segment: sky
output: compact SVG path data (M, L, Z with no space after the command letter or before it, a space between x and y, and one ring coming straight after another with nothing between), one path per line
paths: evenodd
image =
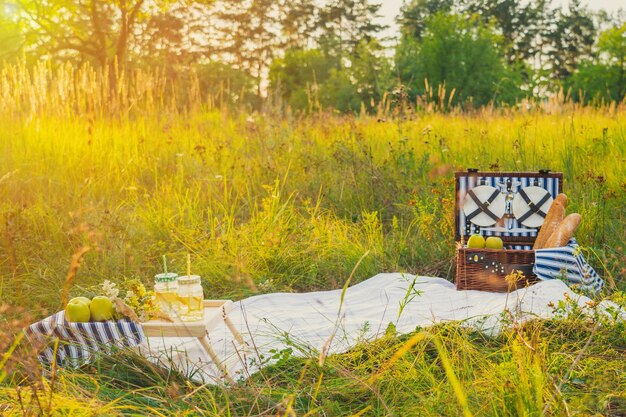
M382 21L390 27L385 34L387 36L396 36L398 33L397 27L394 20L399 13L403 0L373 0L374 3L381 3L382 5L381 9ZM587 6L593 10L598 10L603 9L609 12L614 12L621 8L626 9L626 0L582 0L582 4ZM553 5L565 5L569 4L569 0L553 0Z

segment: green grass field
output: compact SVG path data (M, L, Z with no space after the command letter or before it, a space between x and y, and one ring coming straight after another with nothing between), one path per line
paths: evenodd
M91 293L105 278L119 283L136 278L149 285L165 253L173 270L183 271L186 254L192 253L194 271L203 277L207 297L239 299L264 292L339 289L363 254L370 251L356 271L353 283L387 270L453 279L454 170L472 167L488 170L551 170L564 172L570 212L581 213L583 221L576 238L608 285L604 296L625 304L626 274L626 107L594 109L554 102L525 111L487 110L470 113L417 112L401 114L383 111L377 116L341 116L328 111L307 116L264 114L247 115L197 102L178 107L155 93L137 90L149 75L137 75L119 95L106 99L99 84L83 73L53 72L44 68L28 77L16 67L1 73L0 139L0 299L2 303L0 381L0 415L83 415L146 414L150 415L419 416L626 415L626 327L621 324L574 314L560 320L530 323L491 339L453 325L418 330L414 335L390 336L329 359L320 367L316 358L286 358L236 388L202 387L127 354L75 372L58 372L52 380L41 380L25 349L11 350L13 339L23 324L60 309L65 287L71 296ZM75 254L84 254L77 274L67 273Z

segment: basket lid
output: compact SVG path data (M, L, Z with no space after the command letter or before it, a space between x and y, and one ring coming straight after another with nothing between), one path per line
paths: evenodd
M455 241L466 240L472 234L480 234L484 236L500 236L505 243L533 243L553 200L563 189L563 174L544 170L537 172L481 172L475 169L469 169L468 171L455 173Z

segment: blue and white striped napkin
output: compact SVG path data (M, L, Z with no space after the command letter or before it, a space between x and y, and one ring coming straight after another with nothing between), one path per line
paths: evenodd
M597 292L601 290L604 284L602 279L589 264L584 257L576 239L572 238L565 247L539 249L535 251L535 261L534 272L540 280L562 279L570 286L593 292Z
M143 330L141 325L126 318L101 322L72 322L66 321L64 311L59 312L29 326L25 331L27 338L34 343L45 344L46 348L40 353L38 359L45 367L55 363L63 367L79 367L92 361L98 353L110 354L115 348L136 347L146 340ZM56 352L56 360L54 355L55 339L59 340L58 348Z

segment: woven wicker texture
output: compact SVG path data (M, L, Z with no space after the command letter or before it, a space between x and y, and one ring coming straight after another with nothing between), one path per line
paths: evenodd
M478 290L496 292L506 292L522 288L537 281L537 277L531 272L534 261L534 250L501 250L460 248L457 252L457 259L456 282L458 290ZM522 270L525 278L519 281L507 280L505 277L515 271Z
M532 270L535 260L535 253L531 249L539 229L527 227L517 221L512 212L512 207L508 207L503 217L492 228L478 227L467 220L462 205L467 199L467 192L474 187L484 184L501 188L503 193L509 193L507 201L512 201L521 187L544 187L553 197L562 191L562 173L514 172L456 172L456 239L459 243L456 255L456 284L458 290L478 290L496 292L506 292L515 290L534 283L538 280ZM472 233L478 233L484 236L500 236L504 242L506 248L502 250L484 249L470 249L461 247ZM516 271L522 271L523 279L516 279L511 275ZM506 188L507 183L512 185Z

